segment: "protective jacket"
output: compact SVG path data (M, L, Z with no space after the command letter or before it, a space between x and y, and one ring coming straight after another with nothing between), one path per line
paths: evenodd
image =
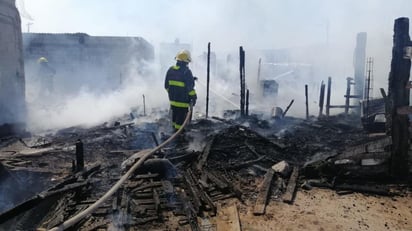
M170 103L172 107L184 108L188 108L191 100L194 104L197 98L196 92L194 89L194 79L191 71L184 62L178 61L175 66L170 67L166 74L165 83L165 88L168 92Z

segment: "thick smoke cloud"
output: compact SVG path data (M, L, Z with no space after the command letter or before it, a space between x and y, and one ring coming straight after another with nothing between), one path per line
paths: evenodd
M337 1L315 0L308 1L300 0L265 0L255 1L215 0L207 1L185 0L170 1L162 0L157 1L127 0L120 1L94 0L85 1L75 0L25 0L25 9L35 20L22 19L22 28L26 31L26 23L32 22L31 32L64 33L84 32L92 35L141 36L154 45L158 52L158 45L162 42L171 42L178 38L183 42L192 43L194 59L193 73L200 78L197 85L199 96L198 113L203 114L205 91L200 82L205 83L206 69L195 60L206 50L207 42L212 42L212 50L216 52L219 69L226 69L226 76L214 76L211 85L221 96L211 95L214 112L218 113L222 109L233 109L233 104L238 104L239 83L236 57L238 48L241 44L246 50L246 76L248 85L257 96L256 85L257 65L261 50L291 48L293 61L316 64L310 80L306 79L293 83L287 80L280 80L279 99L274 103L284 108L291 99L295 97L295 104L290 111L291 115L302 115L303 111L304 83L312 86L310 94L312 108L316 107L320 82L329 76L333 77L333 103L338 104L343 102L346 77L353 76L353 55L357 32L368 32L367 57L374 57L374 95L379 97L379 87L387 88L387 78L389 71L392 45L393 21L399 17L409 17L412 11L412 5L409 0L396 0L392 1L380 0L347 0ZM103 121L116 114L126 113L144 93L148 94L153 106L167 107L167 100L162 87L163 73L154 70L152 78L156 79L158 87L151 83L137 89L132 87L133 82L125 86L122 91L115 91L109 94L96 96L85 91L64 103L59 112L50 113L62 121L50 123L55 127L67 126L71 124L89 124ZM225 61L228 54L232 54L236 60L230 67ZM97 116L87 113L83 110L90 109L89 105L94 105ZM34 110L32 114L42 117L42 111ZM150 98L150 92L163 92ZM173 64L172 56L169 65ZM44 123L36 126L46 126ZM311 114L316 114L314 109Z

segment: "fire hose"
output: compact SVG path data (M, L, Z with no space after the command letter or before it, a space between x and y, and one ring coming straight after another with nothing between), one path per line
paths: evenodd
M117 191L120 187L130 176L134 172L153 154L158 151L162 148L167 144L173 140L179 135L190 120L192 112L192 106L190 106L187 114L183 124L174 134L165 141L142 156L124 175L120 178L118 182L99 199L87 208L61 224L49 230L50 231L62 231L78 223L82 219L93 212L98 208Z

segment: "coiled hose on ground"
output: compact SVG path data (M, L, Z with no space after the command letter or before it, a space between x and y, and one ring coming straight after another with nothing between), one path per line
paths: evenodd
M87 208L61 224L49 230L50 231L62 231L78 223L82 219L93 212L99 207L117 191L120 187L130 176L134 172L147 160L147 158L162 148L177 137L188 123L191 117L192 111L192 107L190 107L183 124L179 130L174 133L174 134L165 141L144 155L124 174L115 185L113 185L111 189L106 192L103 196L94 203Z

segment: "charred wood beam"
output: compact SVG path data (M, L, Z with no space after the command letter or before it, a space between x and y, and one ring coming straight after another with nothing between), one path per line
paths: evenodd
M209 172L206 172L207 178L215 184L220 190L225 191L228 189L229 189L229 185L223 180L221 179L217 176L211 172L207 171Z
M159 177L159 174L157 173L149 173L147 174L143 174L135 175L130 178L131 180L135 180L146 179L155 178Z
M132 219L134 220L136 225L141 225L146 224L146 223L155 221L159 219L157 216L150 216L152 217L140 218L136 218Z
M121 199L120 195L121 191L119 189L115 194L115 195L112 202L112 210L113 212L117 212L118 211L120 206L118 205L121 203Z
M299 174L299 169L298 167L294 167L290 177L288 183L285 194L282 197L283 201L287 203L293 203L294 198L296 190L297 181Z
M156 189L153 189L153 198L155 207L156 213L160 215L160 209L161 201L159 195L159 194Z
M237 196L233 193L228 193L230 194L221 194L214 196L210 199L212 199L212 201L216 201L223 200L234 197L235 197Z
M265 175L262 183L259 189L258 197L257 197L254 208L253 213L255 215L263 215L265 212L266 205L272 182L273 178L275 174L274 169L270 168Z
M200 199L199 194L195 186L195 184L191 178L189 173L187 172L185 172L183 176L190 194L191 198L191 199L193 202L194 207L193 208L196 214L198 214L200 213L201 203Z
M368 185L363 185L345 184L341 184L339 185L335 185L334 189L342 191L350 191L362 193L367 193L380 195L385 196L389 196L392 194L391 193L388 187L380 185L372 185L374 186Z
M202 170L204 165L206 164L207 160L208 157L212 146L214 141L215 137L212 137L208 142L206 145L198 163L197 166L196 165L198 171L200 171Z
M249 89L247 89L246 94L246 102L245 115L248 116L249 116Z
M319 102L319 113L318 117L321 117L323 114L324 99L325 89L325 85L322 80L321 85L320 91Z
M79 138L76 142L76 172L82 171L84 168L84 154L83 143Z
M331 77L328 77L327 93L326 102L326 116L329 116L330 112L330 106L331 90L332 81Z
M294 102L294 100L293 98L285 110L282 115L282 117L285 117L286 114Z
M359 95L358 95L344 95L345 98L354 99L358 99L363 97ZM358 105L357 108L359 108Z
M145 96L143 93L142 97L143 101L143 116L146 116L146 103Z
M167 159L174 164L176 164L180 162L186 161L189 162L196 158L197 156L198 158L198 153L196 152L190 152L190 153L179 155L180 156L168 157Z
M97 221L95 221L91 224L84 228L82 226L82 230L85 231L91 231L98 230L98 228L106 228L109 223L109 221L107 220L103 220L99 221L95 222Z
M216 207L211 199L206 193L202 185L198 183L197 184L196 178L193 173L189 168L186 172L189 180L188 182L191 184L192 184L193 192L195 192L199 197L205 206L204 207L205 209L213 212L212 216L216 215Z
M306 83L305 88L305 97L306 113L306 119L309 119L309 113L308 98L308 86Z
M133 194L133 198L140 199L145 199L152 198L153 196L151 192L138 192Z
M208 118L209 106L209 91L210 75L210 45L211 45L209 41L208 45L207 62L207 84L206 101L206 119Z
M245 145L252 153L256 155L257 158L258 156L258 158L262 156L261 154L260 156L260 154L256 152L255 147L254 147L247 142L247 141L246 139L244 143Z
M255 164L261 161L266 158L265 156L261 156L256 159L247 161L245 161L240 163L227 166L226 169L230 170L231 169L238 169L251 165Z
M150 183L149 183L145 185L143 185L139 187L134 188L132 191L133 193L147 189L155 188L160 187L162 187L163 183L162 185L162 182L152 182Z
M47 199L48 200L55 198L68 191L69 191L80 188L89 184L89 181L86 181L78 183L74 183L67 185L61 189L50 191L41 192L32 198L28 200L1 214L0 215L0 224L1 224L24 212L25 212L39 204L43 201Z
M54 226L59 224L63 222L65 213L67 213L67 209L65 206L66 202L65 198L63 198L57 201L54 211L49 213L47 218L42 220L40 227L47 228L55 227Z
M239 55L240 61L239 65L240 79L240 108L241 116L243 117L245 114L245 52L242 46L240 46L239 51Z
M345 105L330 105L329 108L344 108L346 111L347 107L348 109L353 108L358 108L358 106L350 105L349 106Z
M350 105L350 95L352 82L353 78L349 77L347 77L347 86L346 93L345 98L346 96L345 105L345 114L348 114Z
M155 134L153 133L155 132L151 132L151 134L152 138L155 143L156 146L159 146L159 143L157 139Z
M192 231L199 231L201 230L199 225L197 221L197 215L199 212L199 207L197 207L197 204L200 205L200 201L198 197L197 196L193 197L193 195L191 198L196 207L197 208L194 208L192 202L191 204L189 197L188 199L185 193L186 192L180 192L180 195L182 199L184 212L186 215L187 219L184 219L188 222L186 223L180 223L179 221L179 224L184 225L188 223L189 223ZM190 190L192 190L190 186L189 185L189 181L186 176L186 173L184 173L183 177ZM189 193L193 194L193 191Z

